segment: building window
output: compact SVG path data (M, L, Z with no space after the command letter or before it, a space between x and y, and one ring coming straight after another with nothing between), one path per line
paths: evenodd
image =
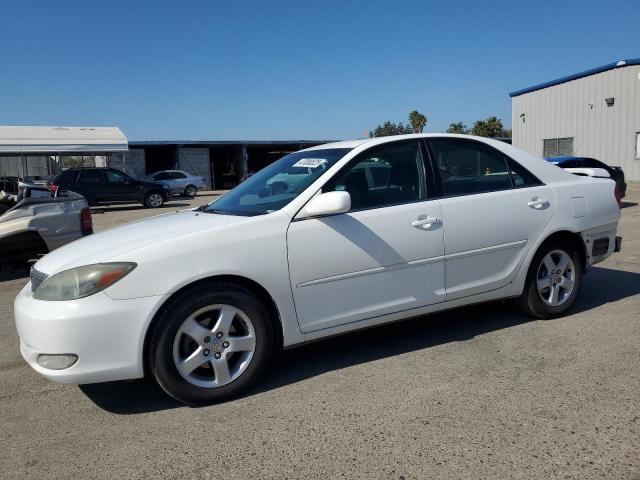
M573 137L565 137L565 138L543 139L543 157L547 158L551 157L566 156L573 156Z
M640 160L640 132L636 132L636 154L635 158L638 160Z

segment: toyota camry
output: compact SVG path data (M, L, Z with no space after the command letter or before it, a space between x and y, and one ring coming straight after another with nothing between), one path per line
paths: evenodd
M196 209L170 213L123 225L79 240L46 255L33 266L30 281L15 299L15 316L22 355L35 371L56 382L89 383L151 376L170 395L187 404L206 404L236 396L256 382L274 351L350 331L471 304L512 297L531 318L558 318L573 306L588 268L620 249L621 240L616 234L620 212L612 179L576 176L508 144L484 138L442 134L420 134L332 143L289 154L209 204Z

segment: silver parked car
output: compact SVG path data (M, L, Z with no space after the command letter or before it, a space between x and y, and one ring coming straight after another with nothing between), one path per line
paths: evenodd
M185 171L173 170L162 170L154 173L145 178L146 180L152 182L164 185L165 187L169 188L174 195L182 195L188 197L195 197L198 190L205 189L207 186L203 177L191 174Z

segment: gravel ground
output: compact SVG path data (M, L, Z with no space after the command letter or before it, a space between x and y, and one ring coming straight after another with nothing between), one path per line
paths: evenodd
M640 183L629 187L620 228L624 250L591 270L585 278L580 298L569 316L553 321L529 321L505 301L429 316L332 339L280 354L261 383L243 398L206 408L187 408L172 402L147 380L82 386L58 385L41 378L20 359L12 312L12 300L27 279L21 278L0 281L0 478L275 478L362 478L405 479L428 478L575 478L640 479ZM156 213L139 207L95 209L95 230ZM177 200L165 209L202 204L214 197L208 193L191 202Z

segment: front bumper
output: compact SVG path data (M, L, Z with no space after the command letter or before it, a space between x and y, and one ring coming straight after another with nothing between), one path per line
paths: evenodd
M20 350L23 357L32 368L50 380L62 383L90 383L143 377L143 352L144 338L148 324L166 296L156 296L125 300L113 300L103 292L78 300L57 302L34 300L31 293L31 286L29 282L16 298L14 306L15 321L20 340ZM37 362L40 354L74 354L79 358L71 367L61 370L46 369Z

